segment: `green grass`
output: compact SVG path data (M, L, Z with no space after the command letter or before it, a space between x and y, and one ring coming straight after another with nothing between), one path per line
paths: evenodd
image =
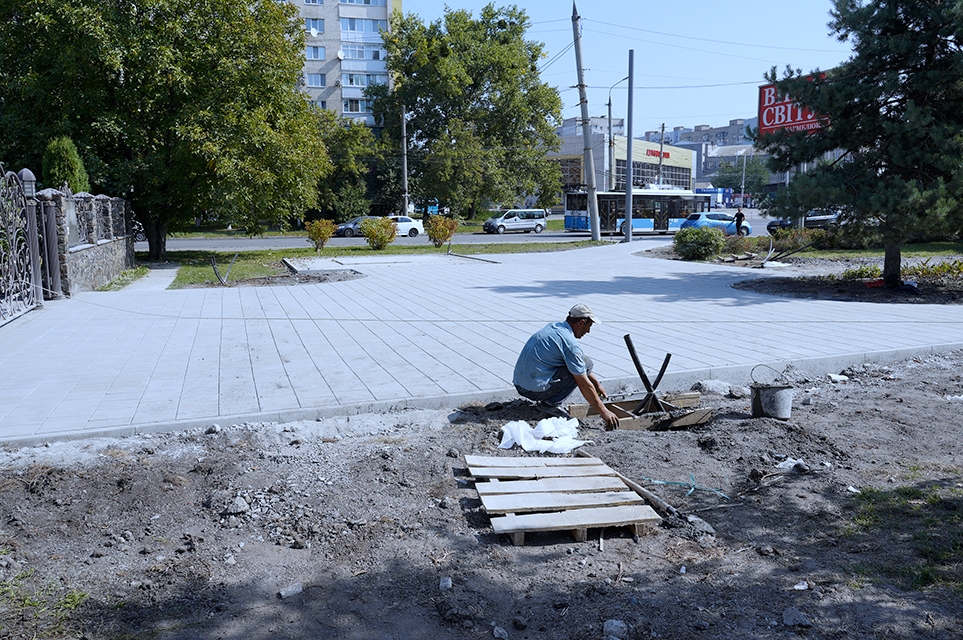
M860 578L877 581L891 581L903 588L918 590L933 586L943 586L963 594L963 489L957 477L943 481L896 487L891 490L865 489L853 499L857 511L843 532L849 538L872 540L881 550L876 557L851 568Z
M237 229L227 230L226 228L204 227L194 229L174 231L170 233L170 237L179 239L186 238L227 238L250 237L243 229ZM282 231L273 229L252 237L296 237L300 236L307 237L307 233L304 229Z
M910 244L903 245L901 252L901 258L927 259L931 257L963 255L963 241L956 242L941 242ZM807 250L797 255L813 258L840 259L846 258L883 257L883 248L871 248L873 249L831 250Z
M373 251L367 245L328 247L317 252L305 243L305 248L233 252L193 251L168 251L167 256L169 261L179 264L180 268L171 288L219 283L211 265L211 256L215 258L220 275L231 282L252 278L287 274L287 270L280 262L282 258L342 257L425 254L444 255L448 247L436 248L431 245L390 245L383 250ZM503 243L453 244L451 248L453 253L464 255L553 252L610 244L606 241L587 241L548 243L541 242L525 243ZM139 261L147 261L147 253L138 252L136 256Z
M149 272L149 268L142 265L134 268L123 271L119 276L108 283L97 288L96 291L117 291L140 278L146 276Z
M0 636L6 637L3 632L12 630L4 621L19 621L19 629L30 634L23 637L43 638L79 637L79 629L69 629L68 626L75 626L67 620L70 613L79 609L89 595L76 589L64 590L54 582L37 586L37 576L34 570L28 570L20 573L5 581L0 582Z

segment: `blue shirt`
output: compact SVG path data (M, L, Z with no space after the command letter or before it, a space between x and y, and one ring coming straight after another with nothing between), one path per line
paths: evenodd
M548 325L531 336L522 349L515 366L513 383L524 389L532 391L542 391L548 388L557 369L564 366L574 375L584 375L587 371L581 348L568 322L564 321Z

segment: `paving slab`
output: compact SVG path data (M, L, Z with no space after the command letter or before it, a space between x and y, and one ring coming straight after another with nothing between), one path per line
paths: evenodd
M410 408L444 408L516 397L511 381L515 357L530 334L549 322L560 321L575 302L589 303L601 320L581 342L610 392L641 387L622 337L630 333L644 369L655 373L667 352L673 356L660 390L687 389L700 379L719 378L745 386L755 365L766 364L781 370L787 363L821 376L864 361L884 362L919 354L963 347L963 317L958 306L873 304L774 297L731 287L737 280L777 276L780 272L656 259L637 254L652 243L625 243L553 253L487 255L481 258L445 254L290 260L301 272L351 268L363 276L347 281L295 286L168 289L177 272L167 264L118 292L84 292L69 299L45 302L42 308L0 327L0 442L31 444L50 440L189 428L244 421L284 421Z

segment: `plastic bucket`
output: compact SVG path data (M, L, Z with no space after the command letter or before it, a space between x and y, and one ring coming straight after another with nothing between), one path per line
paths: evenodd
M791 415L793 393L792 386L752 384L751 389L751 402L752 414L753 418L768 417L787 421Z

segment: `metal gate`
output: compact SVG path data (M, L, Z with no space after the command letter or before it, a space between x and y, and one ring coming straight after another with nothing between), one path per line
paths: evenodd
M14 172L4 172L0 166L0 219L0 326L42 304L42 287L40 275L39 247L36 216L32 207L28 209L25 194L20 180Z

